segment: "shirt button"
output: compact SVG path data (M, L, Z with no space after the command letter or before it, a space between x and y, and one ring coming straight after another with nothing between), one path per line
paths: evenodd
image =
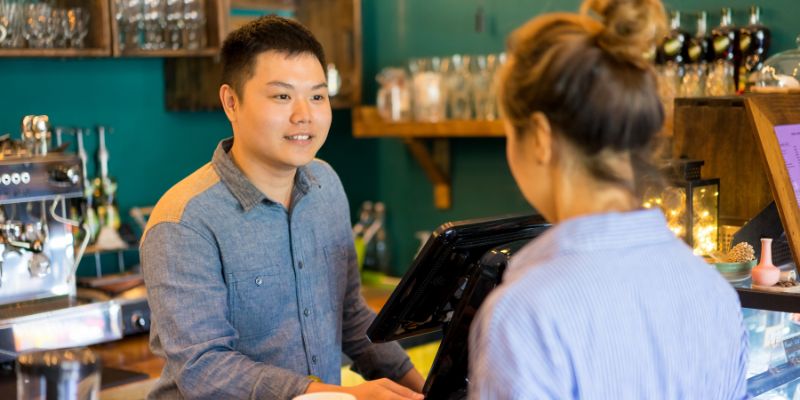
M261 286L263 282L263 280L261 276L259 276L255 278L255 283L257 286Z
M317 363L317 356L313 355L315 356L312 356L312 363L315 364Z
M303 313L305 316L309 316L310 315L310 311L307 307L306 309L304 309Z
M298 263L298 268L301 269L303 268L303 263L304 262L300 261Z

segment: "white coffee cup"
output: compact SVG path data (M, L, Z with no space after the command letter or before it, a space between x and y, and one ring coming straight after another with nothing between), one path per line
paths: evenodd
M353 395L345 393L331 392L318 392L316 393L304 394L293 398L293 400L357 400Z

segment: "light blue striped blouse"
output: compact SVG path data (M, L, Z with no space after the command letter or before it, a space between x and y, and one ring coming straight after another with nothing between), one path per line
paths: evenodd
M742 322L740 304L734 290L714 269L692 254L691 249L670 232L660 211L649 210L586 216L561 222L513 256L500 287L491 293L479 311L470 335L470 399L746 399L746 357L747 337Z

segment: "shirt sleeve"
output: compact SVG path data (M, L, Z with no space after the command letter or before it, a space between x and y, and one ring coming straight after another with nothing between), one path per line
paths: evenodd
M348 262L347 285L343 308L342 341L342 351L354 361L352 369L368 380L386 378L397 381L413 368L413 365L405 352L399 344L395 342L378 344L370 342L366 335L367 329L374 319L376 315L365 302L360 290L360 276L358 270L355 251L354 247L348 246Z
M499 291L494 291L480 309L471 327L469 346L469 362L470 368L469 399L565 399L574 397L570 387L569 366L564 348L551 324L528 307L520 306L513 295L500 296Z
M745 327L741 312L739 312L739 324L741 332L741 337L737 346L730 346L732 353L729 359L737 361L729 363L727 371L725 371L726 376L722 380L724 386L721 391L731 391L726 395L719 398L742 399L749 399L747 391L747 367L748 359L747 355L748 349L748 333ZM737 304L739 299L736 299Z
M237 398L291 398L304 392L312 380L285 369L255 361L236 350L238 334L229 319L228 295L217 247L211 239L186 223L163 222L150 229L141 247L142 266L152 318L151 343L154 353L167 359L164 373L175 382L183 397L210 399Z

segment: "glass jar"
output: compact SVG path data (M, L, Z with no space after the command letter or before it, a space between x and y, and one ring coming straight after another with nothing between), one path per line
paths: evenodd
M749 89L753 91L795 91L800 90L800 34L796 40L798 48L781 52L767 59L761 69L750 76L749 83L753 86Z
M411 72L413 92L413 116L414 120L422 122L439 122L444 120L446 115L446 103L444 81L442 69L441 59L437 57L431 58L422 58L409 60L409 68Z
M473 115L472 92L471 88L472 78L469 68L471 58L466 55L454 54L448 61L445 71L445 78L447 94L447 114L450 119L461 120L467 120L471 119Z
M411 104L410 85L408 76L404 69L400 68L385 68L377 75L376 79L381 85L378 91L376 103L379 115L385 120L394 122L403 121L407 121L411 119Z

